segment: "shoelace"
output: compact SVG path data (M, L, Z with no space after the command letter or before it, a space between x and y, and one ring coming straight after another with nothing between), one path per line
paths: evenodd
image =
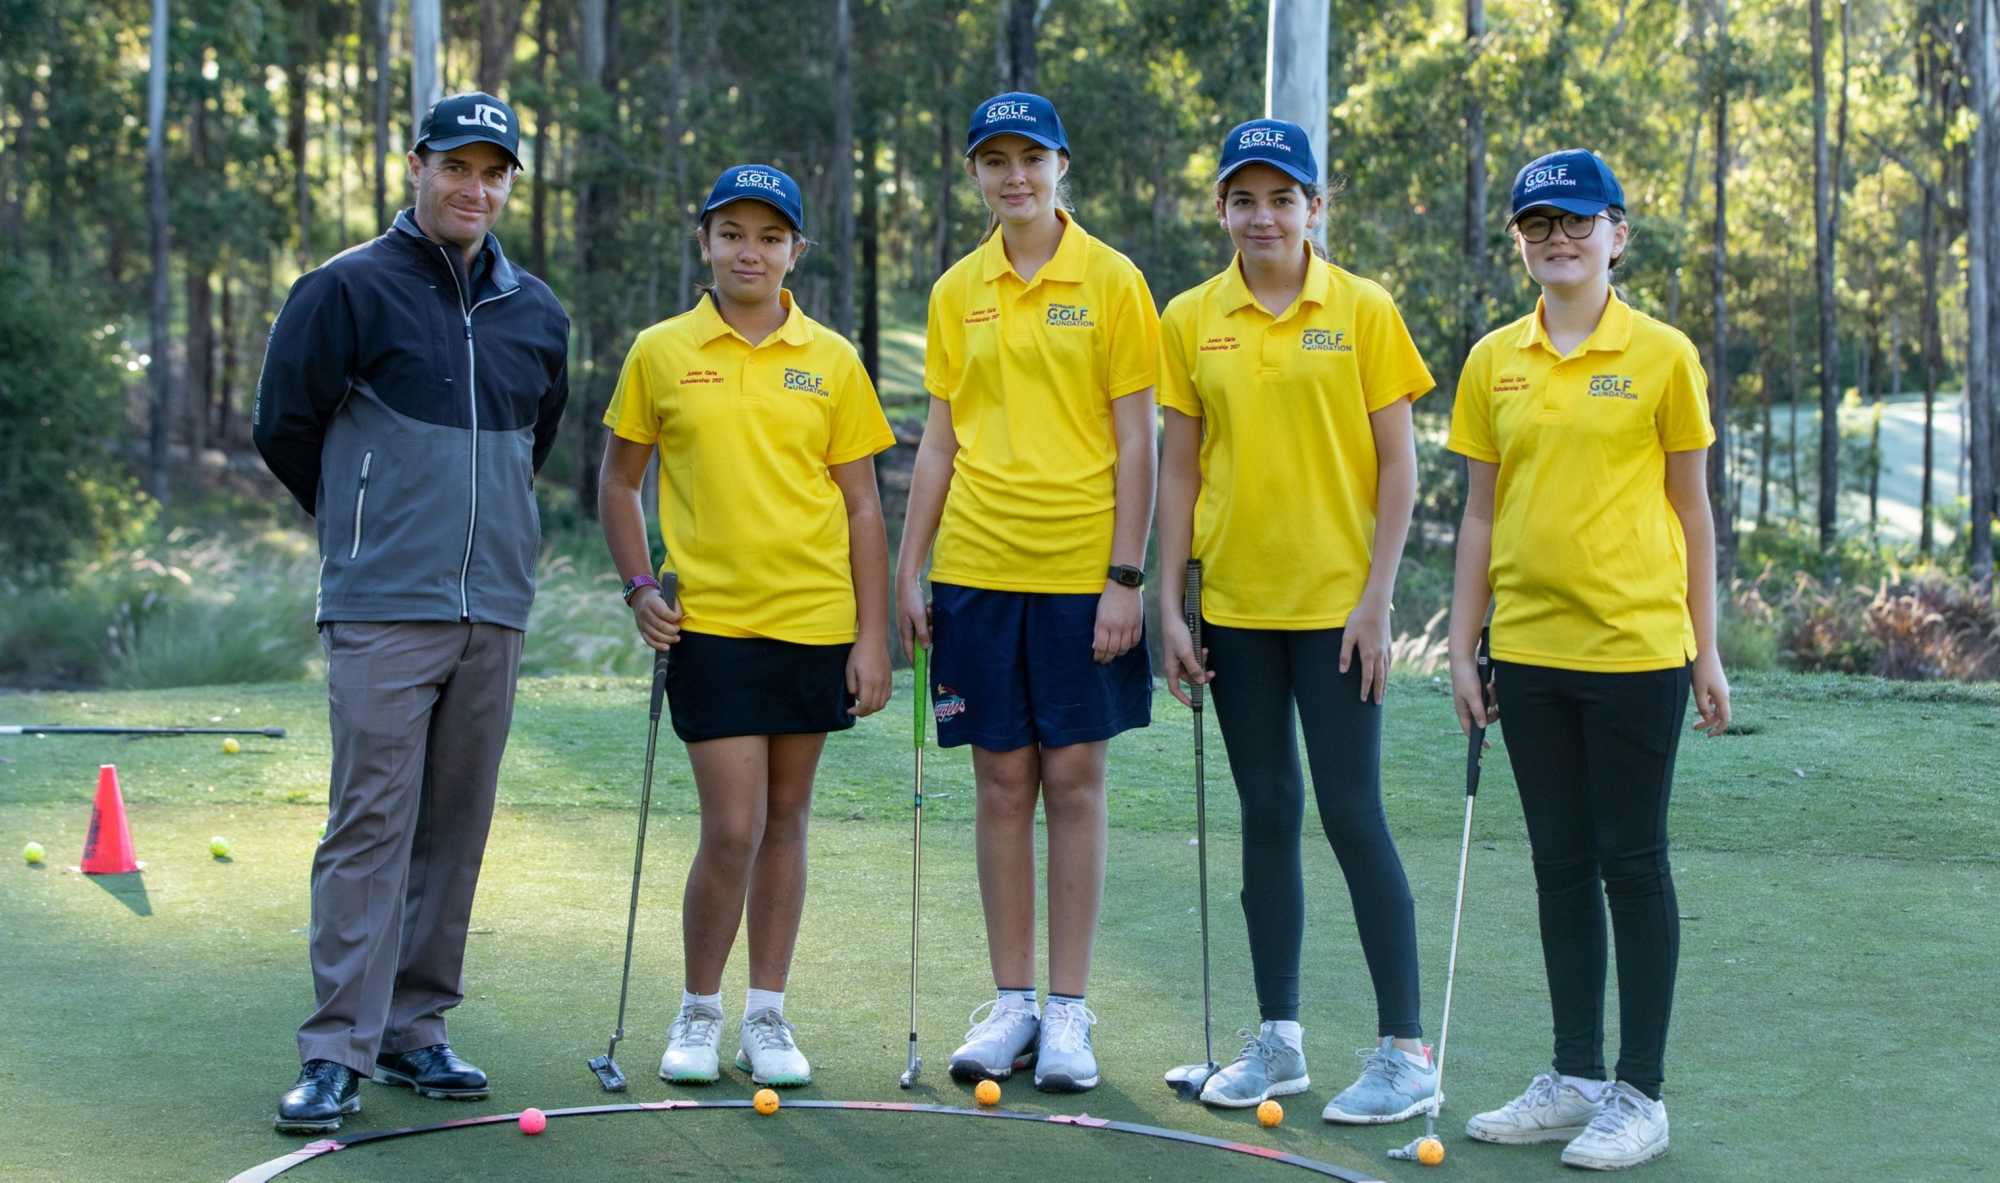
M1097 1021L1097 1016L1084 1005L1059 1005L1050 1007L1044 1017L1042 1035L1043 1049L1063 1053L1074 1053L1086 1047L1091 1026Z
M1276 1049L1273 1043L1267 1043L1259 1032L1248 1028L1242 1028L1236 1034L1245 1041L1236 1061L1255 1060L1268 1067L1276 1053ZM1272 1036L1272 1042L1276 1041L1277 1036Z
M1558 1078L1551 1074L1545 1073L1536 1076L1527 1091L1508 1105L1507 1109L1519 1111L1531 1109L1540 1106L1549 1106L1555 1103L1560 1085Z
M793 1026L774 1011L764 1009L745 1021L745 1028L761 1050L791 1051L796 1049Z
M1644 1108L1639 1099L1625 1089L1614 1086L1607 1091L1588 1127L1590 1132L1614 1138L1623 1132L1627 1124L1643 1116Z
M722 1016L719 1012L702 1008L685 1010L675 1020L670 1036L670 1042L706 1045L717 1042L717 1033Z
M1407 1061L1391 1047L1388 1051L1379 1046L1357 1049L1355 1054L1364 1060L1363 1076L1376 1075L1386 1077L1388 1085L1392 1088L1398 1087L1401 1078L1410 1067Z
M997 1033L1012 1025L1018 1016L1026 1015L1031 1016L1032 1012L1019 1008L999 1006L1000 999L988 999L975 1008L968 1017L968 1022L972 1025L966 1037L968 1043ZM986 1012L984 1019L981 1012Z
M316 1060L303 1071L302 1076L314 1084L334 1085L338 1083L339 1072L350 1071L340 1064L332 1061Z

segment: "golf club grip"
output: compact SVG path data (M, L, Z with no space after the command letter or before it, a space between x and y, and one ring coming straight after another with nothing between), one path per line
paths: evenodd
M928 648L920 644L915 647L913 680L914 718L914 746L921 751L925 745L927 717L930 695L927 669L928 663Z
M670 649L655 650L650 703L650 718L656 721L661 717L662 707L670 661ZM673 607L678 591L678 577L676 572L664 572L661 577L659 590L669 608Z
M1469 731L1466 776L1466 792L1468 797L1476 796L1480 775L1480 760L1487 728L1483 725L1476 725ZM1491 681L1489 661L1490 629L1482 629L1475 656L1483 697L1491 695Z
M1190 559L1186 566L1183 601L1184 618L1191 638L1194 660L1198 668L1202 666L1202 615L1201 608L1202 586L1202 569L1200 559ZM1190 701L1197 709L1202 703L1202 683L1194 682L1189 685Z

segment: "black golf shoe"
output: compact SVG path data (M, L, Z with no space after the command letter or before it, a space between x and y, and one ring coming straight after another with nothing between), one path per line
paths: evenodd
M378 1083L411 1088L424 1097L458 1100L479 1100L489 1097L488 1079L483 1071L463 1059L445 1042L399 1053L378 1054L373 1080Z
M314 1059L304 1065L294 1086L282 1095L274 1125L279 1132L300 1134L329 1133L338 1129L344 1116L360 1112L359 1075L345 1066L328 1060Z

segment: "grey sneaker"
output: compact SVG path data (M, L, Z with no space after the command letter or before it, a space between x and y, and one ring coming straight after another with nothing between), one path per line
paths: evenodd
M1092 1047L1092 1029L1098 1017L1082 1004L1055 1003L1047 1007L1043 1017L1038 1059L1036 1063L1035 1086L1040 1090L1054 1092L1078 1092L1096 1087L1101 1079Z
M1321 1114L1326 1122L1349 1124L1385 1124L1405 1120L1430 1108L1434 1099L1441 1104L1436 1066L1427 1059L1424 1065L1415 1064L1393 1046L1392 1038L1384 1036L1376 1048L1357 1051L1364 1060L1364 1069L1358 1080L1330 1101Z
M671 1025L666 1049L660 1064L659 1077L672 1083L689 1084L712 1083L719 1079L719 1059L720 1025L723 1017L719 1010L703 1005L684 1007Z
M1005 1080L1016 1070L1034 1062L1040 1029L1040 1020L1032 1008L1003 1006L995 999L983 1003L972 1012L968 1021L973 1024L964 1042L951 1056L949 1070L951 1076L959 1081Z
M1498 1109L1477 1114L1467 1122L1466 1132L1469 1138L1489 1143L1518 1145L1571 1140L1581 1135L1597 1114L1599 1106L1555 1072L1537 1074L1525 1092Z
M1639 1166L1664 1155L1670 1146L1666 1103L1651 1099L1622 1080L1607 1090L1587 1128L1566 1146L1560 1159L1567 1166L1597 1170L1616 1170Z
M810 1064L796 1046L794 1028L777 1010L765 1008L746 1016L741 1029L739 1049L735 1062L738 1070L750 1072L753 1083L777 1087L802 1086L811 1083Z
M1301 1093L1311 1087L1303 1055L1270 1030L1267 1022L1258 1032L1243 1028L1237 1034L1246 1041L1235 1061L1217 1071L1204 1085L1200 1098L1206 1104L1226 1108L1245 1108L1255 1106L1267 1099Z

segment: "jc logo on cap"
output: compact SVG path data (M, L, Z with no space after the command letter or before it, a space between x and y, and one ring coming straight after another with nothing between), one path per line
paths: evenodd
M503 133L508 130L506 113L499 108L488 104L481 103L476 105L474 113L470 115L461 115L457 117L457 124L464 126L486 126Z

